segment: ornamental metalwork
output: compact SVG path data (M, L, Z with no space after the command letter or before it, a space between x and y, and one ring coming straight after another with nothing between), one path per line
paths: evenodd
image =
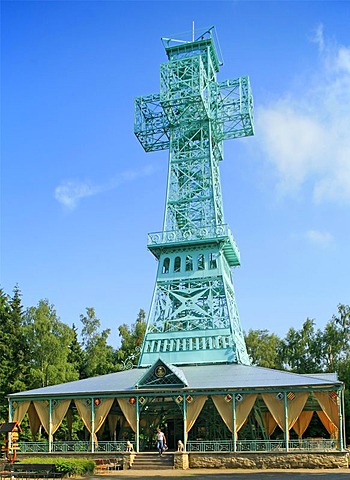
M123 360L121 362L121 370L129 370L137 366L138 359L141 351L141 347L139 346L135 346L134 350L135 351Z
M219 163L223 158L223 140L253 135L253 101L248 76L218 83L217 74L222 63L219 57L214 28L212 27L191 40L162 39L168 59L160 68L160 93L136 98L135 103L135 134L146 152L169 149L169 168L163 230L148 235L148 247L159 262L155 289L148 318L146 333L138 366L152 365L159 357L175 365L198 363L249 363L235 298L231 268L240 265L240 254L232 234L224 219Z

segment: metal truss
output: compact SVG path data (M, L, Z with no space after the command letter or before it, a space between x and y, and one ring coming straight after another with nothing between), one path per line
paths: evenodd
M158 284L155 296L154 310L151 315L153 319L149 329L150 332L163 332L201 330L220 328L229 328L229 317L225 291L222 277L208 279L200 278L197 280L180 280Z
M169 169L163 231L149 236L149 248L159 261L156 285L149 315L146 335L140 359L140 366L151 364L160 355L175 364L206 362L234 362L249 363L236 304L230 267L239 264L239 251L224 220L219 164L223 157L223 140L253 135L253 103L248 76L219 83L216 77L221 64L213 40L213 29L209 29L195 41L174 41L170 39L163 39L169 61L160 65L160 93L136 98L135 103L135 134L146 152L169 149ZM198 263L188 270L188 259L203 257L203 264ZM210 259L217 258L215 269Z

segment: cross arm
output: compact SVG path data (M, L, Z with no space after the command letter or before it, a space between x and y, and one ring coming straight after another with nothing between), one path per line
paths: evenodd
M220 83L213 84L213 95L215 99L214 122L216 135L219 140L224 140L254 135L253 114L253 97L251 91L249 77L238 77L240 78L225 81Z
M167 118L160 103L160 94L153 94L147 96L137 97L135 100L135 109L134 132L139 141L146 152L169 149L169 123Z

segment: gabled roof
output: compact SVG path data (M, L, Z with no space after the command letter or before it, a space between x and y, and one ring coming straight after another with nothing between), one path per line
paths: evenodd
M166 363L160 357L143 375L142 377L135 385L136 388L148 388L161 387L166 388L173 387L182 388L189 385L182 370L174 365Z
M13 422L3 423L0 427L0 433L18 432L22 432L22 430L18 422L16 421L17 422Z
M263 390L285 388L308 388L317 389L337 387L341 386L342 382L329 377L329 374L319 376L314 374L304 375L260 367L235 364L229 364L219 365L211 364L209 365L200 365L182 366L181 370L177 367L171 365L171 370L184 384L182 391L196 392L203 391L234 390L239 391L253 389L259 389ZM160 386L146 385L146 374L151 369L141 368L133 369L47 387L16 393L9 395L10 399L27 398L36 398L41 397L45 398L58 396L72 398L79 396L104 395L117 395L137 393L138 387L143 381L142 391L156 392L161 390ZM180 387L170 385L162 385L162 390L175 390Z

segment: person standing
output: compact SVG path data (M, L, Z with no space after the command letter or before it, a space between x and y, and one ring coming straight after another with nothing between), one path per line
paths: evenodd
M156 446L159 452L160 456L162 456L166 443L166 439L165 435L161 430L159 427L157 430L157 442Z

